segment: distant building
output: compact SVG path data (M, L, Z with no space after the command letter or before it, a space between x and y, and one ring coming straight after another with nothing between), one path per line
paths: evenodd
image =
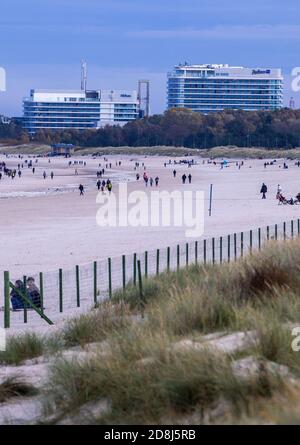
M68 91L36 90L32 89L30 93L30 97L23 99L23 125L32 135L40 129L51 130L75 129L80 130L92 128L99 128L106 125L123 125L139 117L139 102L136 91L116 90L88 90Z
M196 112L208 113L229 109L256 110L275 110L283 107L283 78L280 69L253 68L235 67L227 65L191 65L185 64L176 66L172 72L168 73L167 100L167 108L180 107L188 108Z
M55 144L51 145L51 155L54 156L61 156L70 157L74 152L74 150L75 148L73 144L69 144L59 143L60 144Z
M10 124L11 122L11 118L5 116L0 114L0 123L3 124Z

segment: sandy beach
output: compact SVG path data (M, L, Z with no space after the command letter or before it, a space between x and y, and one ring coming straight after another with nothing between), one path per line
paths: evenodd
M33 164L36 168L35 175L24 163L26 156L21 160L17 157L6 158L1 156L0 161L6 161L8 168L17 168L17 163L23 163L22 177L13 180L4 176L0 182L0 241L2 247L0 253L0 270L9 270L14 276L61 268L71 268L76 264L86 263L94 260L176 244L185 240L185 228L171 227L98 227L96 220L96 214L99 206L96 202L97 191L96 182L96 174L100 163L102 167L111 162L112 168L106 169L104 179L110 178L113 183L113 192L118 193L118 182L128 181L128 191L142 190L148 193L154 189L149 186L146 188L142 179L135 181L136 171L143 175L145 163L147 175L160 178L158 190L199 190L205 192L205 206L208 210L209 188L213 183L212 217L205 212L204 237L222 235L300 217L300 206L279 206L275 198L278 183L281 185L285 196L289 198L296 195L300 190L299 176L300 170L293 161L288 162L289 169L282 169L283 160L278 160L276 164L264 169L264 160L246 160L240 170L232 160L227 168L221 169L219 164L204 164L202 159L193 158L197 164L188 169L186 165L176 165L177 175L173 178L174 164L163 166L169 159L159 157L111 156L105 162L103 158L79 157L78 161L85 161L86 165L68 166L69 160L64 158L51 158L51 163L45 158L40 158L36 164L33 158ZM259 192L263 181L268 185L267 200L262 200ZM183 173L192 174L192 184L182 184L181 177ZM86 194L80 198L78 188L80 182L86 187ZM139 169L135 171L133 166L137 160L140 164ZM44 170L47 174L47 179L42 178ZM116 167L116 161L121 161L121 166ZM55 178L49 178L52 170ZM78 168L78 177L73 173Z

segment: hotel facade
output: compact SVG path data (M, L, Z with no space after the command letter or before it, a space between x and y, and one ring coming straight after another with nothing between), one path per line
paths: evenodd
M96 129L108 125L123 125L135 119L139 118L139 103L136 91L100 90L57 91L49 90L39 90L31 89L29 98L24 98L23 103L23 120L24 126L31 135L42 129L49 130L55 130L74 129L78 130L89 129Z
M167 90L167 108L187 108L196 112L209 113L228 109L253 110L275 110L283 107L283 77L280 69L270 69L235 67L227 65L186 65L181 65L175 66L173 72L168 73Z

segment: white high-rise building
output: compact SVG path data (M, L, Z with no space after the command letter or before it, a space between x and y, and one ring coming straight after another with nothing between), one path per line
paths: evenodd
M123 125L139 117L139 103L136 91L116 90L86 90L71 91L37 90L33 89L30 93L30 97L23 99L23 109L24 127L32 134L41 129L53 130L74 129L80 130L91 128L99 128L106 125Z
M274 110L283 107L283 77L280 69L234 67L227 65L196 65L180 64L174 68L173 72L168 73L167 102L167 108L180 107L187 108L197 112L206 113L228 109L259 110Z

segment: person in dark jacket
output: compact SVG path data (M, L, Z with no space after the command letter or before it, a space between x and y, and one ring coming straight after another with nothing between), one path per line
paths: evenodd
M265 183L263 183L261 188L260 192L262 195L262 199L266 199L267 187Z
M13 311L18 311L16 310L24 309L24 301L17 291L18 290L12 289L11 293L10 294ZM20 292L24 293L25 291L23 283L20 279L15 282L15 286Z
M36 307L41 308L41 299L40 292L38 288L35 284L35 281L33 277L28 277L27 282L27 293L30 300Z

